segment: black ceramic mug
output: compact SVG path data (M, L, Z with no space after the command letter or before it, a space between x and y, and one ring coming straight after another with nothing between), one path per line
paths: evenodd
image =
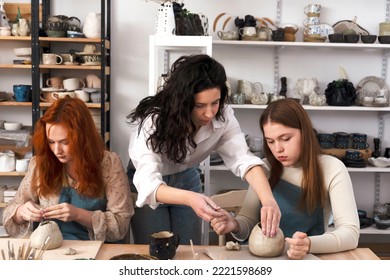
M150 255L156 257L161 260L166 260L171 259L175 256L177 247L179 246L180 239L178 235L170 231L162 231L154 233L150 235L149 253Z

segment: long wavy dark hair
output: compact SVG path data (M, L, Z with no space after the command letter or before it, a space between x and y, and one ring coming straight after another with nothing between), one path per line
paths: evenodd
M209 56L204 54L197 55L183 56L174 62L164 84L157 92L155 96L149 96L141 100L139 104L127 117L129 123L139 123L139 132L147 117L151 116L155 126L155 132L147 139L147 143L152 148L155 153L165 153L168 159L176 163L182 163L192 148L196 148L194 137L196 133L196 127L191 118L191 113L195 105L194 96L198 93L209 89L218 88L221 92L221 96L217 113L215 118L223 120L222 111L228 97L228 89L226 83L227 78L224 67L214 59Z
M64 167L52 151L49 145L46 133L46 125L51 125L60 124L66 128L68 132L67 138L69 142L70 151L73 156L73 161L75 171L77 176L77 190L79 194L89 197L101 197L104 193L101 165L104 155L105 148L104 143L97 130L89 110L85 103L77 98L66 97L56 101L51 105L40 119L36 122L32 142L35 152L38 177L36 175L31 188L43 197L54 194L58 194L61 190L64 179Z
M260 127L263 133L264 153L271 166L271 174L269 180L272 189L280 179L283 171L283 166L274 156L268 146L265 138L263 129L264 125L270 122L275 122L293 128L301 130L301 149L300 162L303 171L302 182L302 193L301 200L299 204L299 209L307 209L310 213L318 206L324 206L326 195L326 191L323 172L319 160L319 156L322 152L310 119L303 107L293 99L287 98L271 102L263 112L260 118Z

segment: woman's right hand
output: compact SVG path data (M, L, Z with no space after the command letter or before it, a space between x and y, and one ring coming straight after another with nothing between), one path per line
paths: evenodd
M15 222L19 224L23 223L24 221L28 221L39 222L42 220L43 216L43 212L40 207L41 206L31 201L29 201L19 206L14 217Z
M202 194L192 192L191 198L189 200L189 206L194 210L197 215L203 219L208 222L215 218L221 217L223 215L220 211L221 208L217 205L208 197Z

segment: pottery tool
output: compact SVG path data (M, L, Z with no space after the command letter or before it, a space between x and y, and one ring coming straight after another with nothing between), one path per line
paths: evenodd
M193 256L194 260L198 259L198 253L195 252L193 243L192 239L190 239L190 243Z

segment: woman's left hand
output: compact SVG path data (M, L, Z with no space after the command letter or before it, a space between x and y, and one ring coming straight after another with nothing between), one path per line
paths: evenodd
M307 237L307 234L302 232L296 231L292 237L293 238L285 238L286 241L289 245L290 246L288 250L287 249L287 254L290 259L294 259L297 260L301 259L309 252L310 248L311 242L309 237Z
M44 209L43 218L48 219L57 219L66 222L74 221L77 213L78 208L70 204L66 203L61 203L56 205L50 206Z

